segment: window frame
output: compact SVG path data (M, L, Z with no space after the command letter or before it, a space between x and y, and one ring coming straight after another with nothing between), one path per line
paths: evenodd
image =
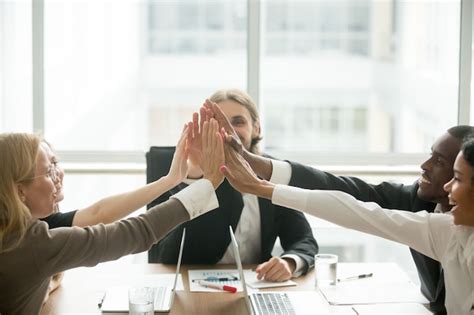
M44 80L44 0L31 0L32 10L32 29L33 98L32 102L33 108L33 130L40 133L44 131L45 123ZM353 153L335 154L314 154L314 152L302 152L298 153L283 150L276 152L268 152L272 155L291 159L310 164L325 165L418 165L423 158L423 154L357 154ZM470 124L470 119L471 60L472 56L472 24L473 8L471 0L461 0L460 11L460 33L458 102L458 124ZM247 0L248 19L247 24L247 38L248 42L247 51L247 90L258 105L260 98L260 67L262 22L265 14L261 7L262 1L256 0ZM110 162L133 163L145 163L144 152L135 151L58 151L64 161L76 163L106 163Z

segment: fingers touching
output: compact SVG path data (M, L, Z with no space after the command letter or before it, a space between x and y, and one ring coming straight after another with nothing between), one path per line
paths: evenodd
M224 164L225 158L224 154L223 141L220 134L218 124L216 120L211 118L210 120L203 123L202 136L202 146L203 150L202 169L204 173L204 177L209 179L213 183L214 187L218 187L223 180L223 174L219 170L220 166Z

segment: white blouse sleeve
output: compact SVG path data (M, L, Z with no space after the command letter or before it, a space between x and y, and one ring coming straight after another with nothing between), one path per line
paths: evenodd
M270 180L270 182L277 184L279 184L288 185L291 179L292 173L291 165L288 162L276 160L271 160L272 166L272 174Z
M424 211L414 213L406 211L384 209L372 202L362 202L345 193L337 191L330 191L308 190L288 186L276 185L272 198L273 204L295 209L348 228L371 234L407 245L416 250L439 261L445 251L451 234L451 227L452 218L445 214L430 214Z

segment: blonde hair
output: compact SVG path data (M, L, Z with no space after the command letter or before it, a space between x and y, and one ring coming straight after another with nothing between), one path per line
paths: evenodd
M241 90L237 89L224 89L216 91L209 99L213 102L218 103L228 100L234 101L240 104L246 108L249 112L252 120L253 125L254 125L260 122L257 106L251 97L245 92ZM253 153L259 153L258 143L262 140L261 131L260 129L257 136L251 139L251 143L249 151Z
M12 250L16 248L24 238L27 229L31 221L31 213L27 206L22 202L18 189L18 184L23 183L28 183L34 175L39 147L42 140L40 136L32 134L20 133L6 133L0 135L0 155L1 153L0 165L0 252L4 252Z

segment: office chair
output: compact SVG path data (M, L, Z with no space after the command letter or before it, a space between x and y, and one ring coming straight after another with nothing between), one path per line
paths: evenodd
M146 154L146 180L148 184L168 174L172 161L175 150L175 146L165 146L161 147L157 146L152 146ZM165 194L159 197L146 206L148 210L155 205L163 202L169 199L169 195Z

